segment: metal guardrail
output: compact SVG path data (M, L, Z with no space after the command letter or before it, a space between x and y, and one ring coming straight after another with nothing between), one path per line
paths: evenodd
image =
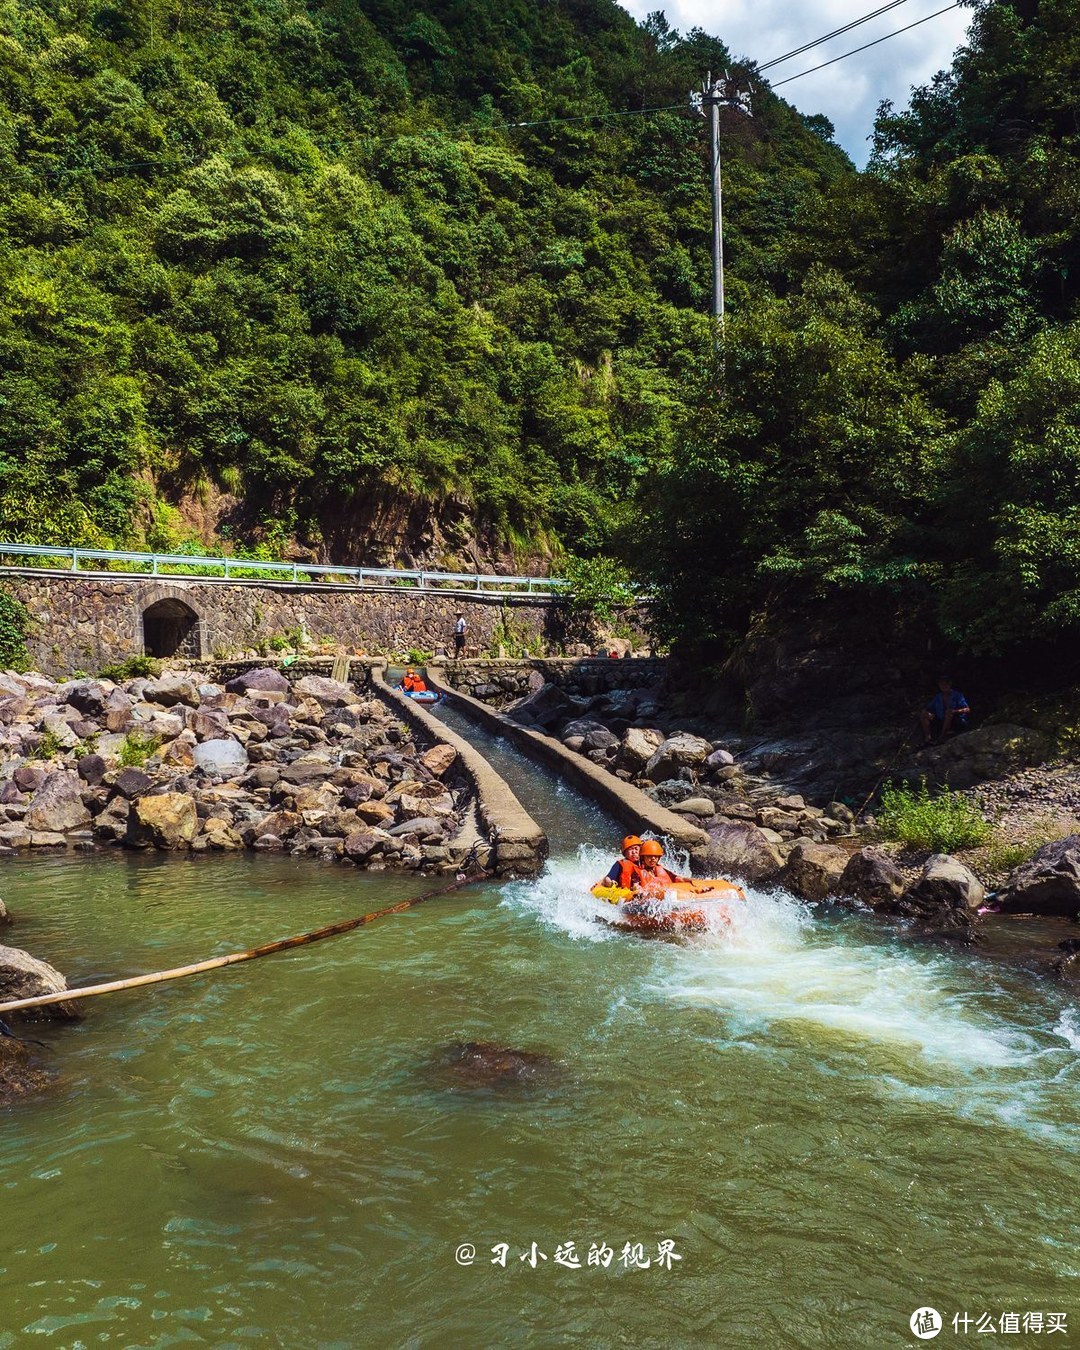
M63 560L70 573L108 577L195 577L209 581L261 581L281 578L296 584L343 585L377 588L401 588L462 594L519 597L560 595L567 592L568 583L563 579L461 573L267 561L232 557L206 557L177 554L135 553L44 545L29 545L0 540L0 559L19 557ZM91 561L131 565L131 570L110 566L97 570L80 565ZM0 561L0 570L10 565Z

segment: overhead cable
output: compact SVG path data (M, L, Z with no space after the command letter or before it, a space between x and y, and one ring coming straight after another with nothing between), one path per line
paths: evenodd
M772 90L816 72L854 55L869 49L892 38L900 35L960 6L962 0L955 0L955 2L907 26L825 62L771 85Z
M891 0L891 2L811 42L758 66L759 71L767 70L849 31L907 2L907 0Z

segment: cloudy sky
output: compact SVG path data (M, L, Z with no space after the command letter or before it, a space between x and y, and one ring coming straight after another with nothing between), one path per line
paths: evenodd
M885 97L904 107L911 86L926 82L936 71L950 65L954 49L964 41L972 10L962 8L951 10L910 31L822 71L784 86L778 93L806 113L822 112L834 122L837 139L861 167L870 149L867 142L878 103ZM684 32L696 26L720 37L734 54L764 63L882 6L888 0L819 0L815 5L789 0L621 0L637 19L661 7L672 26ZM906 0L891 11L768 72L774 84L942 9L949 0Z

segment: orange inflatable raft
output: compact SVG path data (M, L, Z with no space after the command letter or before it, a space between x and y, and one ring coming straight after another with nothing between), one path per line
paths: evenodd
M601 883L591 888L593 897L610 903L612 909L601 914L604 920L616 926L643 933L705 932L717 920L724 922L729 920L728 904L745 901L744 891L734 883L721 879L671 883L652 895L646 892L635 892L607 883Z

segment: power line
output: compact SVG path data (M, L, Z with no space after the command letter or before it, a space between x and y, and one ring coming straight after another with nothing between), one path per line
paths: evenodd
M665 105L654 107L575 116L504 124L502 128L495 127L491 129L514 129L556 125L567 123L600 120L619 117L650 115L668 111L685 111L685 104Z
M817 39L759 66L758 71L767 70L849 31L907 2L907 0L890 0L890 2L868 14L828 33Z
M955 0L955 2L907 26L825 62L771 85L773 90L815 72L869 49L896 36L911 30L953 9L960 7L962 0Z

